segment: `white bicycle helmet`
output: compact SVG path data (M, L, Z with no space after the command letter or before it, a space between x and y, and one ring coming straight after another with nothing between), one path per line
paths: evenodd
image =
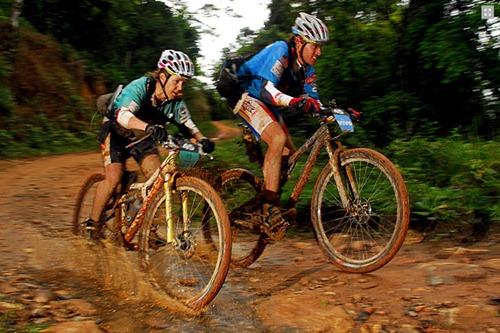
M292 31L294 34L302 36L306 41L306 42L319 43L319 44L327 42L329 39L328 29L326 25L319 19L315 16L305 13L301 12L295 21L295 25L292 27Z
M180 51L169 49L163 51L158 62L158 69L165 69L169 74L174 75L179 75L187 78L191 78L194 74L194 65L188 55Z

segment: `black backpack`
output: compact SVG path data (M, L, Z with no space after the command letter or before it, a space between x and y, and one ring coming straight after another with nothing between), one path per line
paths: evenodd
M241 96L244 92L243 88L241 87L241 83L245 81L247 78L241 79L243 78L238 79L237 74L238 70L241 66L244 63L252 57L256 53L254 53L244 56L237 55L228 57L224 62L221 68L216 84L216 88L220 95L226 99L231 109L236 105Z
M242 64L247 61L261 50L243 56L237 55L229 56L224 62L219 73L218 79L216 83L216 88L220 95L226 99L232 110L244 92L241 84L251 79L251 77L237 77L237 73ZM290 50L290 44L288 43Z

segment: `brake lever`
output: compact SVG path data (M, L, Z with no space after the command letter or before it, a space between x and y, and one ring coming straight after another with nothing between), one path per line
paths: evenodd
M204 152L201 154L210 160L213 160L214 159L213 155L212 155L208 153L204 153Z

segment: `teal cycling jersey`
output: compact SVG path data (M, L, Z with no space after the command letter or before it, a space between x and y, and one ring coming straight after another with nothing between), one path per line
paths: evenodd
M149 124L154 124L165 125L169 123L174 123L180 130L185 135L191 136L200 131L192 120L188 108L183 100L168 100L160 105L154 105L153 96L155 81L151 77L144 76L133 81L126 85L114 102L111 115L108 117L123 136L129 136L132 131L126 129L118 123L116 118L119 110L125 109L133 113L136 117Z

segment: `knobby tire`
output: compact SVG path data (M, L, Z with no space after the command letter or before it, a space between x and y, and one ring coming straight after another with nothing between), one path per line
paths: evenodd
M222 287L229 269L231 254L231 232L229 220L223 202L213 187L203 180L198 178L186 176L176 178L172 197L177 248L172 244L158 246L158 239L166 239L165 212L165 195L161 191L149 208L144 223L139 233L139 255L142 266L154 281L154 285L160 288L168 294L184 302L193 309L199 310L207 306L216 296ZM193 210L189 212L190 230L188 235L182 234L182 210L180 206L180 198L182 192L188 197L188 208ZM204 240L203 223L209 224L204 228L211 228L211 241ZM217 244L215 250L213 244Z
M88 177L80 189L77 197L73 219L72 230L75 235L81 236L85 236L85 232L82 228L82 223L85 219L89 217L91 207L92 207L95 192L95 188L98 183L104 180L104 175L100 173L96 173Z
M221 195L226 205L230 218L234 210L246 201L254 197L261 189L261 181L249 170L238 168L225 171L221 176ZM248 267L260 257L264 250L268 242L268 237L263 233L257 233L253 231L239 226L231 220L232 236L232 252L231 261L232 265L239 267Z
M344 184L348 183L347 176L347 170L351 170L354 177L357 189L360 194L358 199L354 199L351 192L350 199L350 209L344 209L334 180L332 164L328 163L319 175L314 187L311 205L311 217L317 241L322 251L333 264L344 271L356 273L364 273L377 270L389 262L396 254L403 243L409 226L410 210L408 193L402 176L390 160L378 152L364 148L345 150L340 155L340 172L343 176Z

